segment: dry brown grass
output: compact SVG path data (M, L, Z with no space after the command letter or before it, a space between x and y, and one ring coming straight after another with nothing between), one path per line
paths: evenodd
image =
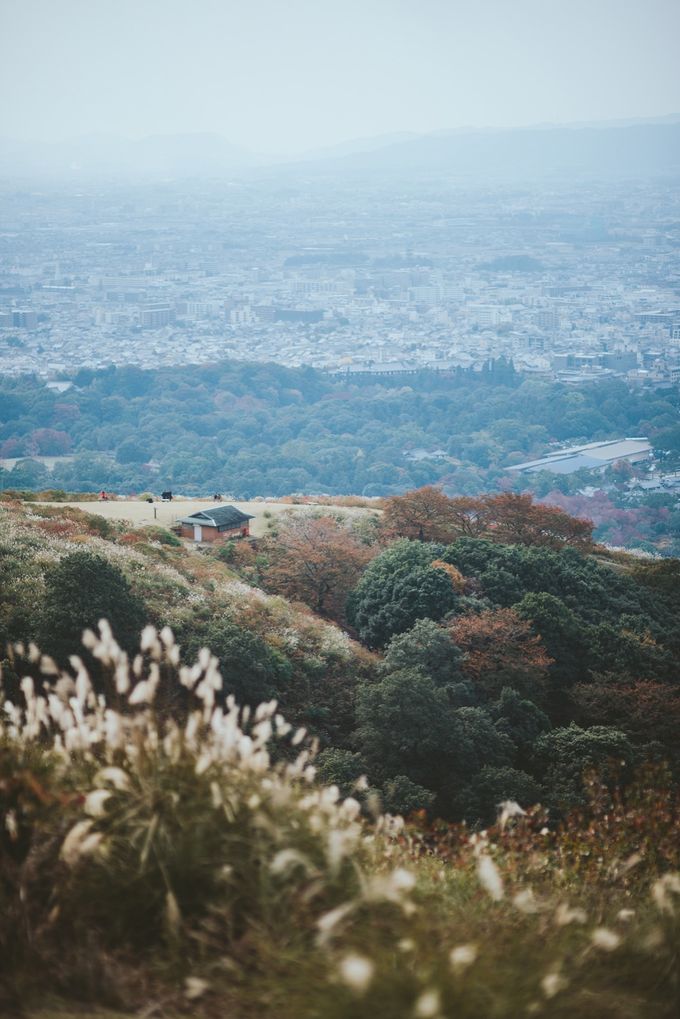
M108 519L130 521L134 526L153 525L171 527L185 516L220 505L209 499L177 499L167 503L157 502L152 504L141 500L119 500L113 501L71 502L37 504L62 508L67 507L77 508L89 513L98 514ZM332 505L340 512L350 515L374 514L377 510L366 507L345 505L340 502L331 504L311 502L298 505L284 502L251 501L230 503L243 512L251 514L254 518L251 522L251 533L256 537L262 536L269 530L268 523L272 514L291 513L308 513L320 508L326 510Z

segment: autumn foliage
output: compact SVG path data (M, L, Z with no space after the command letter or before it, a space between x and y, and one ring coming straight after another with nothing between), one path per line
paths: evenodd
M546 679L548 667L553 663L544 647L540 637L533 632L529 623L523 619L511 608L499 608L478 613L455 617L449 625L450 634L456 646L464 653L463 671L481 690L490 695L498 694L511 675L517 685L531 684L536 686ZM525 683L517 683L518 677L524 677Z
M452 527L451 500L439 489L433 486L427 486L410 492L402 496L395 496L385 500L383 523L386 531L400 537L405 537L422 541L442 542L446 543L453 540L454 534Z
M304 603L321 615L340 620L344 617L345 602L350 591L356 584L363 569L374 555L374 550L355 536L347 527L330 516L299 516L291 517L281 524L275 538L265 539L258 547L265 561L260 569L267 590Z
M418 540L449 543L460 537L483 537L500 543L533 545L559 549L568 545L587 551L592 545L592 521L574 517L555 506L535 503L530 494L505 493L476 497L449 498L437 487L428 486L399 496L391 497L384 502L383 526L389 534Z

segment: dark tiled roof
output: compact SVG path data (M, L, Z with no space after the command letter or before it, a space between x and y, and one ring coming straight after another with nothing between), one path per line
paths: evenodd
M253 518L253 516L242 512L232 505L224 505L209 509L202 510L191 515L182 521L191 524L205 524L209 526L224 527L236 527Z

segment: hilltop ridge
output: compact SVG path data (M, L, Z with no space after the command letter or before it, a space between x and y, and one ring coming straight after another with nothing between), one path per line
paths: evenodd
M550 123L502 129L463 127L423 133L405 131L349 140L299 154L281 155L249 151L216 133L160 134L134 139L97 133L58 141L34 141L6 138L0 140L0 173L10 176L31 175L88 178L121 174L133 177L214 177L224 173L242 176L296 172L381 173L445 170L463 176L474 174L493 176L500 165L506 178L578 174L669 174L680 170L680 114L670 116L559 124Z

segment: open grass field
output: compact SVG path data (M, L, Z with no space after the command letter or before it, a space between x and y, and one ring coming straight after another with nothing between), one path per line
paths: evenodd
M198 511L226 504L233 505L243 512L251 514L254 518L251 522L251 534L256 537L265 535L270 517L288 513L306 513L315 512L332 513L339 512L348 516L379 513L378 510L359 507L330 506L325 504L294 505L286 503L257 501L227 503L216 503L211 499L175 499L168 503L159 502L149 503L143 500L128 500L120 499L115 501L67 502L52 502L44 504L55 506L69 506L86 512L99 514L110 519L128 520L135 526L155 525L170 527L181 519Z

